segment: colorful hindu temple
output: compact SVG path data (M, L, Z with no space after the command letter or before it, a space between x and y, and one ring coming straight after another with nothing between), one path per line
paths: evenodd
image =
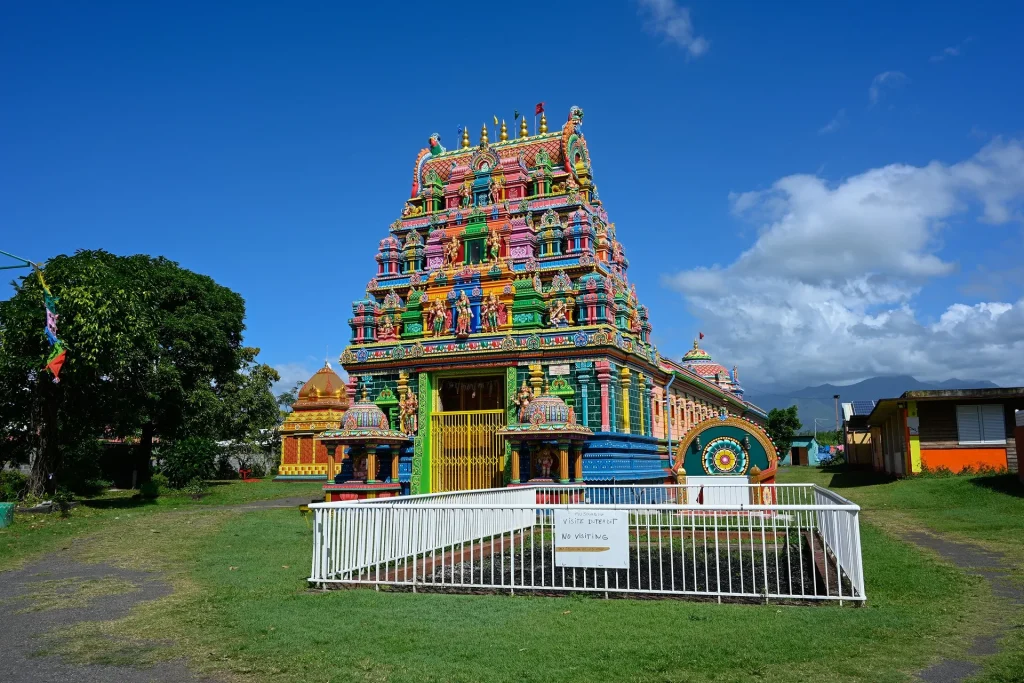
M532 135L523 119L517 137L511 138L504 123L493 143L485 125L475 146L465 130L458 149L447 151L436 133L414 160L410 196L378 248L375 274L352 307L351 340L339 359L349 376L348 394L361 397L333 427L310 434L312 460L300 446L283 445L281 474L314 472L328 479L328 500L486 488L540 481L646 483L673 481L684 467L694 474L774 475L775 451L761 428L765 413L744 400L736 368L728 371L697 345L679 362L662 357L652 342L649 315L628 275L629 261L616 228L599 197L583 132L583 109L573 106L561 130L549 133L545 117ZM701 441L698 435L716 427L715 437Z

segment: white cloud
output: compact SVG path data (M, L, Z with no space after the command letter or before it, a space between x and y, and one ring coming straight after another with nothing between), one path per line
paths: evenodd
M876 104L882 96L884 89L890 89L900 87L909 82L909 78L903 73L899 71L886 71L875 76L869 88L869 99L872 104Z
M1020 222L1024 188L1024 144L1019 140L996 139L970 158L955 164L934 162L921 166L895 164L870 170L833 185L814 175L784 176L765 191L731 194L732 211L759 224L759 239L730 264L693 269L665 277L666 284L680 292L724 363L737 363L762 380L809 384L885 374L912 374L923 379L969 378L1024 385L1024 298L1015 302L991 301L970 305L951 301L935 321L922 316L913 308L918 294L928 283L955 270L957 265L939 256L944 233L951 230L1001 230L983 225ZM952 228L975 215L982 224L967 220L968 227Z
M973 37L967 37L964 41L953 46L944 48L941 53L930 57L930 62L940 62L945 60L948 58L953 58L961 55L964 46L973 40Z
M274 394L289 390L299 382L304 383L313 375L316 369L312 369L304 363L283 363L274 366L275 370L279 373L281 379L273 386Z
M704 54L710 48L710 42L702 36L696 35L694 29L688 8L680 6L673 0L639 0L642 12L647 16L646 26L649 31L657 35L662 35L685 50L690 57L698 57Z
M831 121L817 131L820 134L826 134L834 132L844 125L846 121L846 111L844 107L838 111Z

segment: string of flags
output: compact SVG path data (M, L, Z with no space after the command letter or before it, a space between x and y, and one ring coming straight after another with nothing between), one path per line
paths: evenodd
M46 313L46 323L44 332L50 345L50 351L44 368L52 374L54 383L59 383L59 373L66 359L67 352L64 344L57 335L57 323L59 317L56 304L60 300L53 295L46 283L41 270L37 267L33 267L43 291Z

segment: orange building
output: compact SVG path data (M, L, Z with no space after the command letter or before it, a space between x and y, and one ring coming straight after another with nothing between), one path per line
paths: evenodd
M901 476L916 474L925 471L947 470L957 473L964 471L990 470L1018 472L1019 439L1015 433L1015 411L1024 408L1024 387L953 390L908 391L898 398L881 399L868 416L873 469Z
M277 480L323 480L327 479L328 457L326 446L320 442L319 435L326 431L340 428L343 416L350 403L345 383L333 370L328 362L302 386L289 415L279 429L282 435L281 458Z

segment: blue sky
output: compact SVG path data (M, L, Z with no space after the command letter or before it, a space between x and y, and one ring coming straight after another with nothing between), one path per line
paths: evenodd
M546 101L551 128L560 126L570 105L581 105L600 194L624 242L641 299L651 307L656 342L664 355L679 356L700 330L716 360L738 364L747 383L802 384L905 372L933 380L956 376L1024 384L1024 232L1022 228L1024 51L1018 37L1024 10L1018 3L787 3L645 0L638 2L519 4L231 3L8 4L0 31L0 248L36 260L82 248L165 255L241 293L247 301L247 343L262 347L261 358L296 380L342 350L351 305L375 271L374 252L407 198L415 155L435 130L453 147L458 125L468 125L475 143L481 124Z

